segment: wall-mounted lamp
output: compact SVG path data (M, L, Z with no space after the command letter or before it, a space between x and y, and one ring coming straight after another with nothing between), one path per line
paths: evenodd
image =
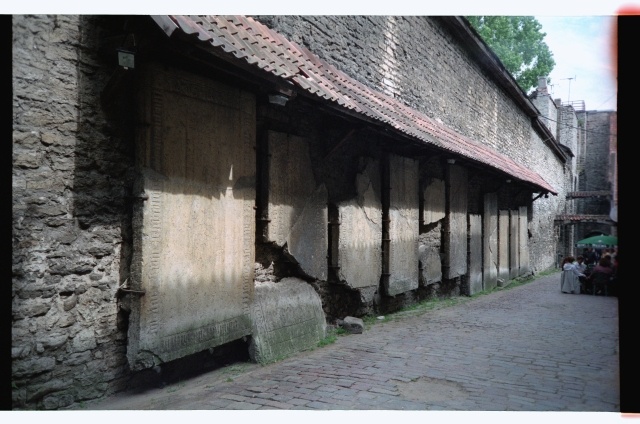
M451 164L455 164L456 160L454 159L447 159L447 163L453 165Z
M119 48L115 50L117 50L118 58L118 64L126 70L132 68L130 69L134 69L135 65L134 61L135 55L134 51L123 49L124 48Z
M269 94L269 103L281 106L285 106L288 100L289 100L289 96L286 95L281 93L278 93L274 94Z

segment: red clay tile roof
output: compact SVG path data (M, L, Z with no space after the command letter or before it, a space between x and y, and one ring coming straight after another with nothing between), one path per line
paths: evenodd
M312 94L335 103L354 112L384 123L404 133L410 137L501 171L518 180L532 184L544 191L554 194L558 192L537 173L483 144L457 133L444 125L384 94L371 89L352 78L296 43L289 41L279 34L251 18L242 16L196 16L171 15L152 17L169 36L177 30L192 36L216 49L221 50L294 84Z

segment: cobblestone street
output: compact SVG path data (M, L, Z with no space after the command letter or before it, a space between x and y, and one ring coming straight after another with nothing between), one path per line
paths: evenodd
M620 408L618 337L618 299L614 297L564 294L560 292L560 276L556 273L519 286L466 300L455 305L377 323L358 335L342 336L333 344L265 366L242 363L219 369L182 382L140 393L123 393L100 402L84 405L88 410L264 410L386 410L457 411L585 411L618 412Z

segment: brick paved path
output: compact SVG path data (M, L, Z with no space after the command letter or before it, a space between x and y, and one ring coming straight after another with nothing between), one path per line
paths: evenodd
M271 365L241 364L217 370L192 379L142 393L125 393L84 407L93 410L133 409L137 410L164 409L182 410L237 409L405 410L558 411L619 411L618 304L616 297L562 294L560 290L560 274L556 273L517 287L470 299L453 306L376 324L362 334L339 337L335 344L312 350Z

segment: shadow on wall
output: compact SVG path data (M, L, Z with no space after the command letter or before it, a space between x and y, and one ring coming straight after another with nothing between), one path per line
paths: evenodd
M123 17L80 16L81 39L85 48L78 49L77 74L78 114L74 156L75 162L72 192L72 214L77 237L71 246L74 257L64 259L70 262L82 260L92 265L89 277L75 277L76 284L95 287L101 291L99 313L90 315L92 319L78 319L78 324L100 336L93 354L109 358L120 367L126 368L126 315L117 313L116 289L128 278L132 247L131 213L132 209L131 190L134 178L134 122L133 71L124 74L118 69L115 50L103 44L117 35L121 36L125 21ZM105 375L95 374L81 377L101 390L106 390ZM78 304L76 314L85 315L89 313ZM85 289L76 286L76 291Z

